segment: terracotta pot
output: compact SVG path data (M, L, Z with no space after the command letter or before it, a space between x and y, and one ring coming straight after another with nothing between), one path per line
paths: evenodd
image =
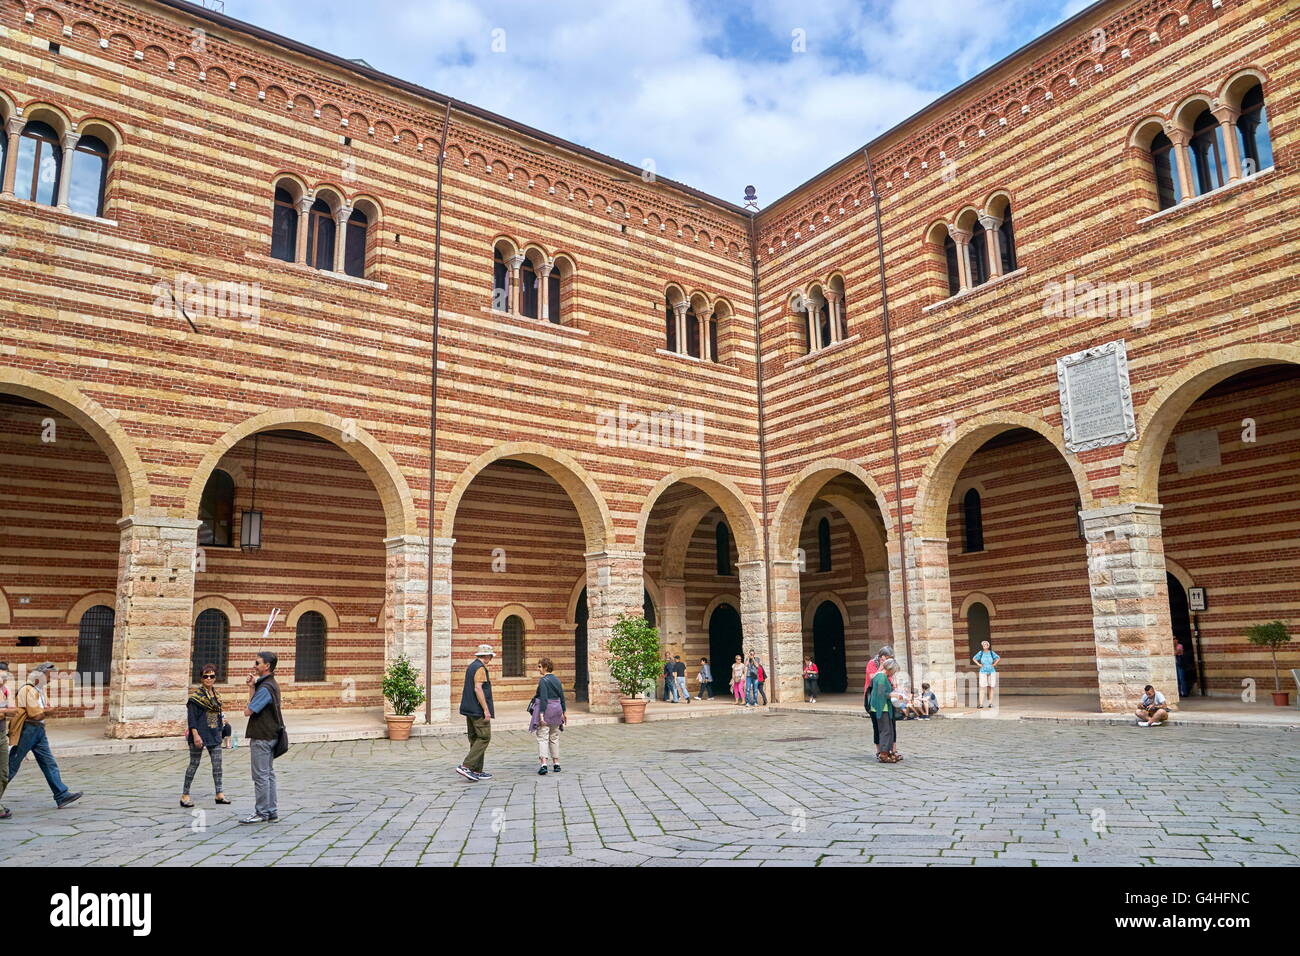
M647 702L641 698L624 698L619 701L623 710L625 723L632 724L643 723Z
M401 716L389 714L385 714L385 719L387 724L388 738L394 741L402 741L407 740L411 737L412 726L415 719L414 715L408 716Z
M1284 707L1289 706L1289 692L1274 692L1272 695L1274 705L1277 706Z

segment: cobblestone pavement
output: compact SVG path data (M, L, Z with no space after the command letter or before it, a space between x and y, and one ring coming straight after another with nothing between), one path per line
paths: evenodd
M28 760L5 796L15 818L0 824L6 864L88 865L317 866L604 864L664 866L910 864L949 865L1295 865L1300 862L1300 734L1256 729L1078 727L973 719L914 721L900 727L904 762L888 767L871 758L870 724L856 717L749 714L648 724L579 727L563 733L562 775L537 776L534 738L520 731L496 734L487 757L493 781L471 785L452 772L465 751L465 739L426 737L396 744L383 740L298 745L278 762L281 823L248 827L236 823L252 804L247 748L227 752L225 780L234 807L214 807L206 756L193 792L202 815L177 807L184 753L69 758L61 762L64 778L87 797L65 810L55 810L38 768Z

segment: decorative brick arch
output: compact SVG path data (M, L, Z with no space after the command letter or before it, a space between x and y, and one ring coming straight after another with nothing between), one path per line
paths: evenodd
M196 468L185 501L185 517L197 516L203 490L209 477L224 455L240 441L259 432L276 429L290 429L307 433L331 442L347 453L366 471L378 493L385 512L387 537L419 534L416 510L409 487L391 453L370 434L339 416L309 409L291 409L268 411L236 425L215 442Z
M11 623L11 612L7 596L2 588L0 588L0 625L7 625Z
M66 382L16 369L1 367L0 372L0 391L38 402L65 415L90 435L108 459L114 471L122 501L123 516L146 513L150 510L150 491L148 475L132 441L110 412Z
M741 600L739 593L724 593L715 596L707 605L701 617L702 628L707 634L712 615L718 607L724 604L728 604L740 615L742 607ZM747 651L752 648L742 648Z
M72 605L65 618L65 623L72 625L77 625L86 611L93 607L103 605L116 610L117 600L117 592L109 591L96 591L85 595Z
M723 512L736 545L740 563L763 559L757 514L746 497L731 480L705 468L688 466L676 470L663 477L648 494L639 517L636 531L635 550L643 552L648 524L654 506L665 491L678 482L692 486L704 492Z
M1121 494L1125 500L1154 503L1159 501L1159 471L1164 452L1173 431L1191 405L1210 388L1231 376L1250 369L1271 364L1300 364L1300 346L1280 343L1262 343L1229 347L1201 357L1164 379L1162 385L1146 399L1138 416L1138 438L1126 446L1119 476Z
M802 618L805 631L812 628L816 612L823 603L829 602L836 606L846 627L851 623L851 617L843 600L833 591L826 590L815 593L805 604Z
M1003 411L974 417L959 426L951 439L938 447L927 462L916 485L912 511L912 528L919 536L931 538L946 538L947 513L952 491L962 469L974 453L987 441L1008 430L1022 428L1033 431L1049 441L1060 454L1074 478L1080 501L1086 509L1093 501L1091 489L1085 469L1075 456L1066 451L1059 427L1053 428L1038 418L1023 413Z
M839 495L834 505L847 519L857 535L868 561L867 567L872 568L876 556L870 551L878 541L881 548L887 548L892 540L889 518L890 510L882 489L866 470L854 462L844 459L822 459L806 467L791 479L776 506L771 532L774 558L782 560L794 555L799 545L800 533L809 508L828 483L843 473L859 480L873 497L885 522L885 540L880 542L878 533L866 534L866 527L860 527L867 512L859 506L853 507Z
M675 516L664 539L662 559L663 576L669 580L679 580L685 577L685 565L690 543L700 522L710 513L720 507L712 498L707 496L690 502L680 508Z
M452 538L459 503L473 480L489 465L505 459L525 462L548 474L564 489L577 510L584 529L585 545L588 552L603 552L613 545L615 538L612 517L597 484L575 458L564 452L536 442L511 442L499 445L480 455L467 465L451 489L443 508L439 526L441 537Z
M289 628L295 628L299 620L305 613L313 611L320 613L331 631L340 628L340 620L336 611L329 603L317 598L309 598L301 601L291 609L285 619L285 625Z
M229 626L232 630L243 626L242 616L232 602L225 598L217 595L207 595L195 599L192 610L192 620L196 622L198 617L204 610L213 609L221 611L227 618Z

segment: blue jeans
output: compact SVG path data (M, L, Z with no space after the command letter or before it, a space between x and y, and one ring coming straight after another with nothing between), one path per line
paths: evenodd
M670 702L677 702L679 699L679 689L675 677L669 677L664 680L667 687L667 700Z
M69 790L61 779L58 766L50 748L46 731L43 723L26 722L23 727L18 743L9 753L8 770L9 782L13 781L22 762L30 751L33 754L57 803L69 794Z
M749 705L756 705L757 699L757 682L756 678L747 676L745 683L745 702Z
M1188 682L1186 672L1180 661L1176 663L1177 683L1180 697L1184 697L1188 696Z

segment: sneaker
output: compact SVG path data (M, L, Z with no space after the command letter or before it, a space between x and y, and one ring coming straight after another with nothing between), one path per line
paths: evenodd
M62 799L57 801L57 808L61 809L81 798L83 794L80 792L76 792L65 795Z
M6 820L12 818L12 812L6 808L0 807L0 820Z
M554 763L552 767L552 772L557 773L561 772L561 768L558 763Z
M264 822L269 823L275 823L279 822L279 818L278 813L274 813L264 818Z
M472 771L463 765L456 767L454 771L472 782L477 781L477 775Z
M1142 727L1146 727L1150 726L1150 721L1140 721L1136 722L1138 726Z
M537 770L538 775L546 775L548 772L548 767L544 764L540 765L538 771Z
M493 775L487 772L474 772L474 775L477 780L488 780L492 779Z
M267 822L267 819L259 814L253 813L247 817L239 820L239 823L247 825Z

